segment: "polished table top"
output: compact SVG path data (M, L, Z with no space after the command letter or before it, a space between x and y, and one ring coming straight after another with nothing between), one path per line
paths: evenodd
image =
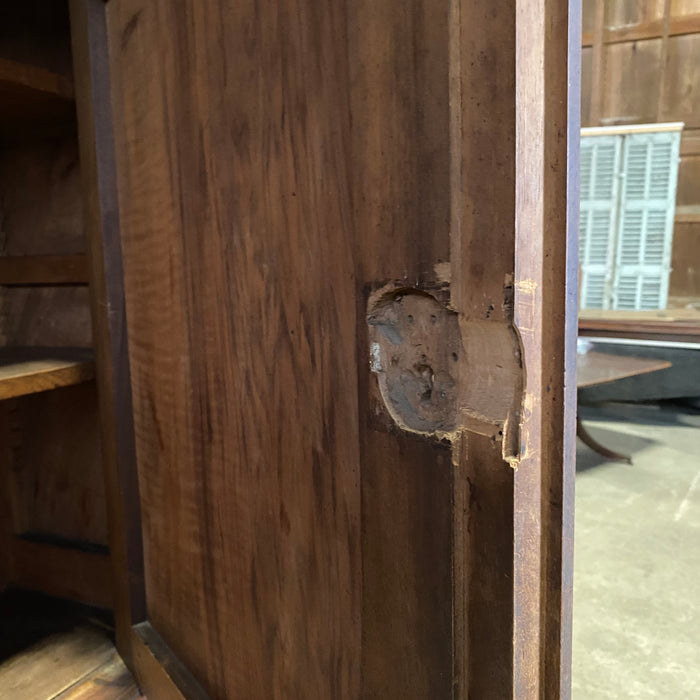
M584 354L577 354L577 388L589 387L629 377L648 373L667 368L672 365L669 361L647 358L640 358L614 355L595 351L589 351Z

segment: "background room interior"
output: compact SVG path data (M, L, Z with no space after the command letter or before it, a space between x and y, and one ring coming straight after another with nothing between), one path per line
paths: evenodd
M695 0L585 0L583 4L580 263L579 368L579 437L591 438L598 453L579 440L577 453L573 697L579 700L626 698L696 698L700 693L700 672L695 661L700 644L700 600L694 583L700 574L700 554L697 549L700 514L700 3Z

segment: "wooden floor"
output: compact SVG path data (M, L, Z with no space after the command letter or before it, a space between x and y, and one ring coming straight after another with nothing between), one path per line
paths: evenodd
M131 675L116 652L112 640L110 627L99 614L91 616L89 608L63 603L54 604L50 599L24 594L5 594L0 595L0 700L133 700L144 697L139 691ZM28 610L33 601L34 607Z

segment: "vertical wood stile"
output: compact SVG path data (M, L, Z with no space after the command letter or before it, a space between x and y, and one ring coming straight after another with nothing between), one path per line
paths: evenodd
M452 0L450 32L451 231L451 302L463 323L488 319L491 324L510 324L513 312L504 299L514 271L515 143L515 3L511 0L500 0L486 5L478 0ZM513 583L513 500L513 471L503 460L499 447L483 436L465 432L454 449L454 611L454 668L455 698L506 697L512 693Z
M568 111L566 209L565 338L569 339L564 348L564 407L563 464L560 489L561 499L560 539L552 544L560 546L561 557L557 566L556 547L552 547L553 555L548 560L552 567L558 567L561 599L551 601L548 634L558 641L558 647L553 653L554 672L547 677L547 689L551 688L555 698L558 689L561 700L571 700L571 690L573 602L574 525L576 440L575 428L577 407L576 374L578 319L578 253L580 169L581 87L581 62L582 0L570 0L568 6L568 80L567 95Z
M567 149L572 149L571 168L577 168L579 118L576 114L567 133L568 103L581 104L571 85L578 86L578 57L567 75L569 42L578 54L580 43L580 5L574 5L571 29L566 1L502 2L487 9L474 2L456 0L450 4L451 217L452 303L463 321L515 322L523 342L526 389L521 438L521 462L514 472L485 438L466 432L455 448L454 517L454 652L455 698L511 696L520 700L568 697L570 658L572 456L575 392L573 373L575 326L569 323L565 360L561 334L567 313L576 315L576 241L577 211L566 209L568 182L577 179L577 170L567 171ZM515 270L515 310L510 310L505 290ZM568 390L564 389L565 362L570 374ZM577 190L573 181L569 189L574 201Z
M571 523L575 402L575 334L569 321L575 314L577 212L572 207L567 214L567 193L571 204L577 204L575 185L579 132L577 116L572 119L564 95L578 85L577 62L568 68L569 10L577 16L571 27L578 27L578 7L561 0L517 0L516 254L515 317L523 348L526 381L521 434L521 459L515 477L515 550L514 554L515 626L515 696L519 700L545 698L552 700L569 697ZM580 38L577 32L571 43L578 53ZM569 319L568 333L562 338L561 330ZM568 94L575 107L579 99Z
M101 0L70 0L71 29L84 201L88 253L92 323L98 387L103 462L110 534L110 553L113 567L114 604L117 647L127 664L131 665L131 624L145 618L145 600L140 510L131 407L131 392L124 296L111 108L105 6Z

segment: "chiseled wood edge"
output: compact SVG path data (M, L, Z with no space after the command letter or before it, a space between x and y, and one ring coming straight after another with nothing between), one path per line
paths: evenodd
M79 138L89 262L91 306L98 387L103 459L114 583L114 601L117 647L127 664L131 667L131 625L146 618L140 505L136 467L122 262L110 92L110 81L105 6L103 0L70 0L71 31Z
M208 700L210 698L182 663L148 622L141 622L132 628L132 648L134 671L138 681L146 697L156 700Z
M73 600L107 609L112 608L112 572L108 554L88 552L68 547L30 541L19 537L9 538L10 559L11 563L10 583L19 587Z
M26 367L26 371L15 376L0 378L0 400L18 397L82 383L93 379L95 375L95 366L93 361L89 360L76 361L69 364L62 360L59 365L52 366L49 361L42 361L28 362L19 366Z
M61 98L69 100L73 98L74 94L72 81L67 77L40 67L0 57L0 82L7 82L23 86L37 91L51 94Z
M0 256L0 285L83 285L88 284L87 256L80 254L75 255L54 255Z

